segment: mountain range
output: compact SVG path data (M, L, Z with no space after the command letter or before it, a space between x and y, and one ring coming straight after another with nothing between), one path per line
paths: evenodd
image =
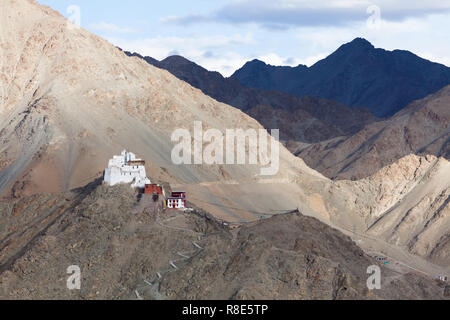
M310 73L342 74L346 72L345 64L335 63L338 58L342 61L361 61L360 67L373 76L369 69L385 66L384 70L400 70L394 78L390 72L380 75L375 72L376 77L374 81L383 86L371 86L370 90L385 103L400 98L411 103L398 111L395 115L384 120L371 115L368 109L351 108L329 99L306 96L300 98L280 91L289 91L282 83L289 78L301 79L306 67L301 66L297 68L268 66L261 62L250 62L230 78L225 78L217 72L211 72L180 56L171 56L161 61L135 53L125 52L130 56L137 56L155 66L167 70L180 79L187 82L217 100L237 107L260 122L266 129L279 128L282 141L290 151L303 159L310 166L328 177L335 179L361 179L394 162L409 154L430 154L448 159L448 102L445 97L448 90L440 86L448 81L439 82L431 79L437 78L444 79L448 68L422 59L405 51L398 51L391 52L375 48L365 40L358 38L342 47L330 56L309 69ZM388 83L394 81L402 82L402 86L409 86L412 81L404 81L398 78L414 72L411 70L416 70L410 77L421 88L412 94L382 87ZM346 77L358 84L345 86L340 93L363 86L364 79L349 73ZM252 85L257 88L267 87L273 90L245 88L240 82L246 85L248 81L239 76L248 71L247 77L256 83L260 78L263 83ZM417 94L424 95L432 91L429 87L430 83L441 91L412 102ZM326 85L318 80L317 90ZM352 96L358 96L358 92L353 92ZM253 69L247 66L259 66ZM385 82L384 77L390 77ZM324 71L328 67L331 71Z
M450 68L421 58L410 52L402 50L387 51L383 49L375 48L368 40L357 38L351 42L343 45L336 51L326 58L309 67L301 65L296 67L280 67L268 65L261 61L255 60L247 63L233 74L232 78L238 80L243 86L247 87L285 92L301 97L310 96L330 99L355 108L366 107L377 117L386 117L391 116L415 100L424 98L428 95L436 92L450 83Z
M375 173L380 169L393 163L399 159L409 154L432 155L450 159L450 86L447 86L436 93L414 102L389 119L370 124L356 134L332 139L311 145L296 153L310 166L333 179L359 179Z
M194 121L201 121L204 128L214 128L224 132L228 128L264 129L258 122L238 109L216 101L168 72L155 67L136 57L129 57L105 40L82 29L69 25L66 19L57 12L34 1L2 1L1 37L3 45L0 49L1 68L0 133L0 195L16 198L42 192L61 192L82 186L101 175L111 157L125 149L132 151L147 161L147 173L154 179L180 185L195 197L197 202L216 207L215 213L234 220L244 218L253 219L255 212L292 210L297 207L297 199L283 191L300 176L305 176L304 183L328 183L324 177L308 167L280 144L279 172L272 177L260 176L262 165L213 165L209 166L175 165L170 156L174 145L170 138L176 129L187 129L193 137ZM254 190L245 198L234 198L230 181L241 181L243 190ZM271 195L265 203L257 204L252 200L261 196L261 192ZM276 202L270 199L279 192ZM271 182L274 189L266 188ZM27 19L21 18L25 11ZM222 199L215 195L222 194Z
M130 56L135 56L143 59L150 64L168 71L180 79L199 89L205 94L219 101L238 108L257 120L267 129L279 128L281 138L287 145L289 149L295 150L299 144L318 142L345 135L356 133L368 124L379 120L366 109L354 109L328 99L305 97L299 98L295 96L277 91L262 90L243 87L237 80L230 78L224 78L220 73L209 71L182 56L171 56L161 61L148 57L142 56L138 53L124 52Z
M260 108L256 115L265 121L266 110L285 111L282 126L292 113L299 112L302 127L310 121L320 129L329 124L334 126L328 136L308 131L303 127L293 129L292 137L303 134L298 150L315 160L313 150L325 144L328 152L349 140L349 146L330 159L330 163L355 156L353 163L366 158L359 150L403 147L403 143L418 153L423 150L445 155L448 127L448 88L415 102L384 122L359 112L354 116L351 108L332 101L243 88L239 83L205 72L198 80L212 76L218 79L199 83L227 99L235 92L242 109L220 102L167 71L149 64L140 57L131 57L105 40L71 24L59 13L32 0L5 0L0 2L0 193L0 281L2 293L12 298L67 297L56 292L65 286L66 267L76 258L83 268L93 269L84 291L75 293L71 298L130 298L138 287L174 259L172 254L183 253L203 238L205 250L180 266L180 272L156 279L166 298L237 299L307 297L328 299L369 298L363 277L376 255L388 256L392 263L387 281L391 292L375 294L372 298L440 298L450 290L432 278L449 271L450 162L444 158L425 154L392 153L389 159L375 158L376 168L371 172L370 161L355 170L356 174L366 170L363 179L334 181L315 170L275 140L273 145L279 148L279 170L274 176L260 176L262 164L177 165L170 159L174 144L171 137L176 129L185 129L193 135L195 121L201 121L204 128L214 128L223 133L229 128L263 129L263 125L249 115L251 109ZM146 212L135 191L127 186L112 188L102 184L103 171L111 157L126 148L146 160L147 173L152 180L186 192L190 206L208 214L201 217L182 213L170 217L171 211ZM334 110L342 110L349 116L348 127ZM161 298L161 292L148 288L150 298ZM223 230L221 222L235 226L235 230ZM368 122L362 126L357 123L360 116ZM334 148L321 139L334 141ZM194 66L193 80L199 69ZM395 140L400 132L404 140ZM177 57L183 67L187 62Z

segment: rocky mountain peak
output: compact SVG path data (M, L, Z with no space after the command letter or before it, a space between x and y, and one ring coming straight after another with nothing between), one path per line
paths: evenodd
M424 98L428 95L436 92L450 83L450 68L440 64L431 62L410 52L401 50L389 51L375 47L368 41L362 38L357 38L352 41L343 45L330 55L309 68L301 66L295 68L270 66L259 63L249 63L234 73L232 77L238 80L245 87L269 90L275 90L295 95L298 97L311 96L330 99L355 108L367 108L375 115L379 117L391 116L415 100Z
M182 56L178 55L172 55L161 61L161 63L175 65L192 65L196 63L194 63L187 59Z
M360 37L355 38L355 39L348 43L343 45L343 47L350 48L359 48L372 49L376 48L372 45L372 43L365 39Z

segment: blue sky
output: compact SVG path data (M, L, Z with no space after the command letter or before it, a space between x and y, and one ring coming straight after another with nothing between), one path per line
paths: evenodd
M78 15L67 9L75 5L80 10L79 20L82 27L105 38L124 49L161 59L173 54L180 54L210 70L219 71L227 77L247 61L257 58L274 65L311 65L331 53L341 45L358 37L364 37L375 45L389 50L398 49L409 50L425 58L450 66L450 44L448 32L450 28L450 0L399 0L395 1L381 0L376 1L362 0L230 0L160 1L138 0L129 1L109 0L37 0L42 4L48 5L68 18L77 19Z

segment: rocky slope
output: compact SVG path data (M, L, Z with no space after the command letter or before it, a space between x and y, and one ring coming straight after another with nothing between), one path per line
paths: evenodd
M450 162L442 158L437 158L433 156L422 156L409 155L382 169L372 176L353 183L346 181L337 182L336 187L347 184L356 185L354 200L356 204L363 202L366 207L365 212L366 234L386 241L416 254L427 258L441 265L450 266L450 249L448 239L450 235Z
M272 176L261 176L261 165L175 165L170 157L174 145L170 137L175 129L186 129L192 133L195 121L202 121L204 129L215 128L224 133L228 129L263 129L258 122L236 108L220 103L166 71L152 66L138 57L129 57L108 42L84 30L71 25L60 14L31 0L1 1L0 34L2 46L0 50L2 89L0 109L0 152L3 168L0 172L0 193L13 198L44 192L58 192L70 190L100 176L112 155L119 154L124 148L134 152L147 161L147 171L152 179L167 181L188 192L193 203L228 221L255 220L262 216L299 208L306 214L335 223L352 219L358 215L356 208L347 208L347 214L329 218L323 204L329 201L323 192L332 182L307 166L280 144L279 172ZM343 199L337 203L329 203L330 208L343 205Z
M53 204L50 198L44 197L45 215L27 223L22 218L14 220L8 212L0 225L6 231L1 251L3 268L9 267L28 248L27 243L46 233L47 227L55 226L72 214L69 205L83 200L83 196L67 201L62 193L100 177L111 156L119 153L125 148L136 153L147 161L147 171L153 180L168 181L174 188L186 190L192 203L219 218L230 222L255 221L297 209L301 212L342 230L353 230L366 234L373 221L367 218L369 209L376 204L365 183L335 183L310 168L281 145L279 172L273 176L260 176L261 165L174 165L171 159L173 144L170 138L175 129L184 128L192 132L194 120L202 121L204 128L215 128L223 132L229 128L263 129L258 122L239 110L215 100L164 70L152 66L137 57L129 57L103 39L68 24L63 16L30 0L0 1L0 94L0 193L8 197L10 206L16 198L43 193L55 193L57 198ZM407 249L435 261L445 261L447 229L436 227L432 238L426 237L434 248L431 252L421 247L425 242L419 239L417 250L411 245L398 254L398 260ZM7 236L16 229L24 236L11 248ZM401 233L402 243L411 243L419 228L413 232ZM382 240L390 247L394 247L387 233L383 233ZM439 206L434 206L427 212L439 214ZM405 205L406 211L398 213L403 215L411 208L409 200ZM43 248L41 253L51 255L53 251ZM391 208L400 207L396 202ZM384 231L390 231L388 223Z
M332 179L360 179L376 173L381 168L391 164L403 157L410 154L429 154L450 159L450 85L435 94L414 102L391 118L387 120L374 123L367 126L355 135L341 137L309 146L297 153L309 165Z
M244 180L248 183L257 183L265 178L259 176L262 165L219 165L209 166L172 164L171 154L174 144L170 138L175 129L186 129L193 132L194 121L202 121L204 129L215 128L223 132L227 129L262 129L260 124L236 108L220 103L165 71L149 65L140 59L129 57L108 42L86 31L70 24L58 13L31 0L8 1L0 1L0 59L1 63L0 70L0 152L2 169L0 173L0 193L6 196L18 197L39 192L55 192L66 191L79 186L101 175L110 158L125 148L147 160L149 173L154 178L181 184L190 184L231 180ZM288 150L280 145L280 169L277 175L270 177L278 181L275 185L305 174L305 181L313 181L319 185L326 181L321 175L310 169L300 160L292 156ZM278 210L297 208L297 200L288 195L278 194L276 188L273 193L283 204ZM213 196L210 191L205 191L197 201L208 201ZM257 210L272 209L269 199Z
M334 53L309 68L301 65L295 68L271 66L257 60L249 62L231 77L238 80L246 87L273 90L294 94L299 97L310 96L331 99L352 107L367 107L375 115L381 117L391 116L415 100L423 98L430 94L434 93L450 83L450 68L421 58L408 51L396 50L391 52L376 48L366 40L358 38L342 46Z
M354 134L368 124L378 120L367 109L353 109L330 100L308 97L298 98L294 96L276 91L260 90L249 88L244 88L237 80L230 78L224 78L219 72L211 72L181 56L171 56L161 61L148 57L144 57L136 53L125 52L127 55L140 57L150 64L168 71L180 79L190 84L216 100L233 106L245 112L263 125L267 129L280 128L280 137L291 151L295 151L300 143L313 143L344 135Z
M138 204L135 193L127 186L107 187L95 182L84 188L60 195L37 195L13 202L0 202L1 237L0 272L0 299L135 299L139 298L155 300L176 299L437 299L444 299L445 285L416 274L396 271L382 266L382 290L369 291L366 286L367 267L378 263L354 244L350 238L315 219L294 212L229 230L205 212L196 212L188 214L146 209ZM67 268L75 264L81 268L81 290L69 291L66 286Z

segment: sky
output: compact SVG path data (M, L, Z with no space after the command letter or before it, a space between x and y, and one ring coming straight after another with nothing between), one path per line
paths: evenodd
M343 44L351 41L357 37L363 37L379 48L408 50L424 58L450 66L450 0L316 0L167 0L163 1L145 0L36 0L42 4L48 5L84 28L104 38L125 50L135 52L161 60L171 55L179 54L210 70L229 76L251 59L259 59L269 64L295 66L302 64L310 66L333 52Z

